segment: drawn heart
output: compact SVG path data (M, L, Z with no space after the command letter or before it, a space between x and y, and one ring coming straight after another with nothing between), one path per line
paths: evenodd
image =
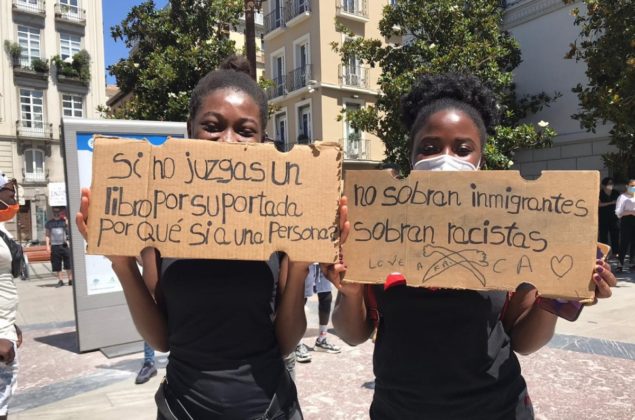
M559 278L563 278L573 267L573 260L572 256L568 255L563 255L565 256L559 257L555 256L551 258L551 269L554 274Z

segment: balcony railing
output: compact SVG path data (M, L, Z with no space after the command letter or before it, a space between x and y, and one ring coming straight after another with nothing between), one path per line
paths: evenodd
M78 24L81 25L86 25L86 15L85 11L77 6L74 6L65 4L55 3L55 15L56 19Z
M370 68L363 66L349 66L340 64L339 68L340 82L340 86L345 86L369 89L369 76Z
M291 0L287 2L287 21L288 21L306 12L311 12L311 0Z
M271 99L285 95L287 93L286 84L286 76L283 75L279 76L275 76L273 79L274 86L267 89L267 95L269 99Z
M42 172L28 172L23 169L23 181L26 183L37 183L46 182L48 179L48 170L46 173Z
M48 123L44 121L32 120L16 120L16 133L18 138L34 138L51 139L53 132L52 123Z
M273 11L265 16L264 19L265 34L270 32L278 28L284 27L285 23L285 9L286 8L282 7Z
M20 0L12 0L12 5L13 9L29 13L45 16L45 6L43 0L30 1Z
M287 77L288 87L288 91L293 91L299 89L308 85L311 78L311 65L309 64L304 66L297 68L290 72Z
M340 139L340 143L344 151L344 158L349 159L366 160L371 158L370 140L366 139L361 139L353 137L349 137L348 139Z
M336 0L337 10L339 14L344 13L368 19L368 11L367 0Z

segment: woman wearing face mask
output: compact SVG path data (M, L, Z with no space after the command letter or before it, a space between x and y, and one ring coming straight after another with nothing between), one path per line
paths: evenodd
M613 255L617 255L619 251L619 233L618 220L615 211L615 205L620 194L614 188L614 181L612 177L607 177L601 180L601 187L599 195L598 230L599 232L598 241L605 244L609 244L609 235L610 237L610 243Z
M412 288L398 282L384 290L385 285L371 286L365 291L362 285L346 283L337 285L339 290L332 322L341 338L354 346L368 339L373 329L372 314L378 311L379 319L373 361L376 379L374 396L370 411L370 419L533 419L533 410L515 353L528 354L544 346L553 335L557 317L536 305L537 290L527 284L512 294L501 291L470 291L439 289ZM410 131L409 145L413 170L435 170L440 171L477 170L482 161L482 155L487 136L496 123L496 106L493 94L474 77L453 74L421 78L402 102L403 121ZM592 279L596 280L598 297L609 297L615 280L607 265L599 261Z
M133 320L142 337L155 349L170 352L165 379L155 397L159 410L158 419L302 419L295 387L286 370L281 356L292 352L307 328L304 307L304 281L308 272L308 263L291 262L286 256L275 255L268 261L204 260L162 258L154 248L146 248L142 253L144 272L140 274L134 257L110 257L114 271L120 279ZM234 57L226 61L220 70L211 72L199 81L192 94L187 128L189 137L209 141L234 142L263 142L267 116L267 98L249 74L249 65L244 58ZM83 191L81 211L77 215L78 227L85 237L89 191Z
M8 404L16 386L18 367L17 348L21 345L22 339L21 330L15 325L18 302L17 290L12 273L12 255L8 243L4 238L0 238L0 420L6 419L8 414ZM4 223L13 219L19 211L19 205L16 199L17 184L15 179L8 180L4 175L0 175L0 224L1 236L11 237L4 227Z
M633 252L635 241L635 179L630 179L627 185L626 191L618 197L616 204L615 213L620 220L620 237L619 264L616 271L622 272L626 253L630 251L630 267L631 271L635 270L635 258Z

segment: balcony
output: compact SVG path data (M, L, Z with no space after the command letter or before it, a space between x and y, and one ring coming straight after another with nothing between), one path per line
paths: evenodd
M344 17L349 19L358 21L363 22L368 22L369 20L367 0L336 0L336 15L339 17Z
M19 12L32 15L36 15L41 17L45 17L45 4L43 0L12 0L12 10L15 12Z
M33 58L22 57L18 58L13 58L13 64L14 76L46 81L48 80L49 70L48 62L39 58Z
M348 139L340 139L340 143L343 149L345 159L360 160L367 160L371 159L371 151L370 140L366 139L361 139L361 136L358 134L351 134Z
M286 86L286 76L274 76L272 81L274 85L267 89L267 93L268 99L273 99L282 96L286 95L287 91Z
M86 15L85 10L75 6L65 4L55 3L55 17L56 21L64 22L84 26L86 25Z
M264 32L265 38L274 31L283 29L285 25L285 9L286 8L282 7L276 10L275 10L268 14L264 18Z
M339 69L339 78L341 87L353 87L363 89L369 89L369 77L370 69L365 66L348 66L340 64Z
M45 173L43 172L28 172L23 168L22 172L23 178L23 182L30 184L47 183L49 179L49 174L47 169Z
M286 26L291 27L296 25L309 18L311 10L311 0L291 0L287 2L287 7Z
M312 74L311 69L311 65L310 64L303 66L299 67L290 72L287 77L287 88L289 92L308 86Z
M43 121L31 120L16 120L16 135L18 139L45 140L51 140L53 136L53 130L52 123L47 123Z

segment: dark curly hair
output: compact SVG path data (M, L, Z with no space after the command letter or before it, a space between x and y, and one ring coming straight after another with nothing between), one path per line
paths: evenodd
M401 98L401 112L402 122L409 131L408 148L412 150L414 137L432 114L447 109L456 109L462 111L470 117L479 129L482 149L484 148L488 133L492 134L498 121L498 113L495 95L490 89L485 86L481 80L471 74L453 73L446 73L438 75L424 75L416 80L410 92Z
M266 127L268 115L268 108L266 95L254 80L250 77L250 65L247 59L242 56L233 55L224 60L217 70L210 71L198 82L191 95L189 106L189 118L193 119L197 112L204 98L212 92L216 90L229 88L238 91L243 92L251 97L259 107L261 124L263 133Z

